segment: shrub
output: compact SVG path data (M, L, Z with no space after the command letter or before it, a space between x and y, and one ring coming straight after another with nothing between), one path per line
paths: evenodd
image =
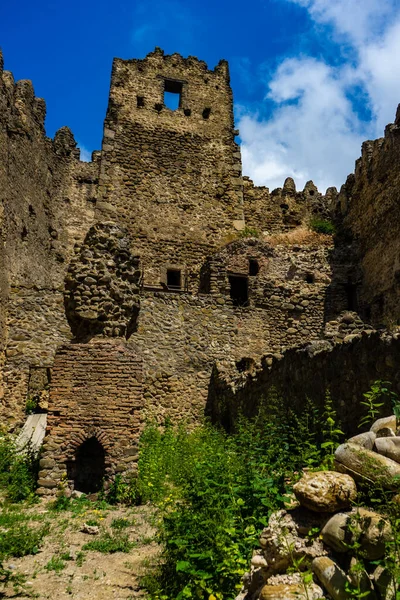
M47 528L43 527L39 529L35 529L31 528L26 525L16 524L15 526L5 531L0 531L0 562L5 559L11 556L16 557L22 557L29 554L36 554L39 550L43 538L47 532Z
M315 232L328 235L332 235L336 233L336 229L333 223L330 221L318 218L313 218L310 222L310 228Z
M18 453L15 446L15 440L12 436L7 435L0 437L0 487L6 491L7 498L12 502L18 502L29 499L33 500L36 487L38 468L38 460L34 453L29 449L22 453Z

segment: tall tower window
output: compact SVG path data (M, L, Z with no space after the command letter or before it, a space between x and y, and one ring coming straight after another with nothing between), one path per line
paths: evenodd
M171 110L176 110L181 107L182 88L183 86L182 82L171 80L166 79L164 82L164 105Z

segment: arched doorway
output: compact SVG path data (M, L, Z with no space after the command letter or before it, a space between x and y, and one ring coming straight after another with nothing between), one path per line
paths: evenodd
M82 443L77 449L73 475L74 485L74 489L88 494L97 492L101 490L105 473L105 452L101 443L93 436Z

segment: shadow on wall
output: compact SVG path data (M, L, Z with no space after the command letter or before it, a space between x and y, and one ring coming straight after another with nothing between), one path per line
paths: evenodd
M323 409L326 391L329 390L344 432L351 433L357 431L361 412L360 401L373 382L379 379L392 382L393 391L400 393L400 334L377 333L365 333L361 336L346 343L331 344L327 341L318 341L301 348L287 350L281 359L264 357L261 367L255 373L234 373L221 367L214 367L210 382L206 409L206 413L214 423L220 424L228 431L232 431L240 414L252 418L264 407L268 407L269 396L276 391L279 397L299 413L309 398L317 408ZM390 406L384 406L381 413L385 414L390 410Z

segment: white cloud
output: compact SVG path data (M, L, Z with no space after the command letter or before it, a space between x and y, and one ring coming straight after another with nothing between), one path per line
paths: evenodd
M312 19L318 23L331 25L334 29L334 33L348 37L349 41L357 45L364 43L380 34L385 27L387 18L390 17L395 9L395 0L289 0L289 1L304 7L308 10Z
M91 162L91 155L92 153L83 145L78 142L78 144L77 144L80 150L80 160L84 162Z
M268 119L260 119L258 115L239 109L239 126L241 134L244 172L252 177L257 184L267 185L271 188L282 186L284 178L292 175L300 188L311 178L322 190L331 185L340 186L354 166L355 159L359 156L361 143L365 139L381 136L386 123L393 121L397 104L400 100L400 71L397 65L400 48L400 15L391 0L288 0L306 7L319 30L320 35L327 35L326 26L331 27L345 58L339 66L328 65L322 60L311 57L285 58L267 83L268 91L266 98L272 102L272 111ZM365 123L359 115L360 108L367 108L371 113L371 120ZM358 98L354 97L357 88Z

